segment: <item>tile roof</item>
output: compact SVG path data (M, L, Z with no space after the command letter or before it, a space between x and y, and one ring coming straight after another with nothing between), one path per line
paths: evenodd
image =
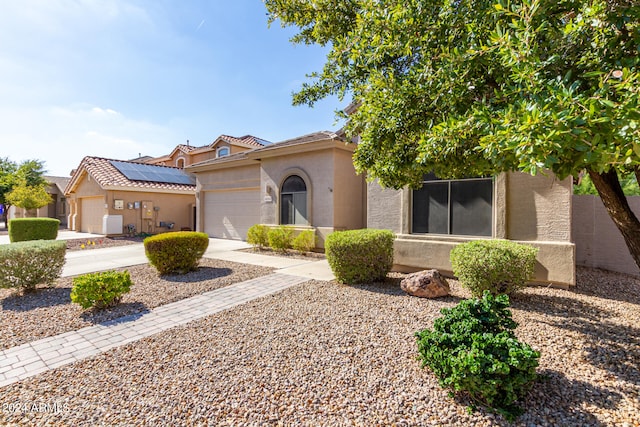
M71 177L46 176L42 177L49 183L49 184L54 185L57 187L60 192L64 192L64 190L67 185L70 181Z
M187 169L196 166L202 166L212 164L216 164L243 159L248 157L250 154L263 152L269 150L275 150L284 147L330 140L343 140L338 134L328 131L321 131L309 134L283 141L266 145L260 146L256 148L238 153L228 156L202 161L188 166Z
M83 159L71 178L65 189L65 193L69 193L76 185L84 170L103 188L113 188L111 187L125 188L132 191L150 189L158 190L195 192L195 185L177 184L156 182L136 181L130 180L123 175L120 171L112 165L111 160L127 163L143 164L149 167L158 168L181 169L172 167L156 165L151 165L147 163L126 161L88 156Z
M224 140L229 143L239 143L257 147L262 147L269 144L269 142L256 137L251 135L245 135L240 137L236 137L228 135L221 135L215 140L220 139Z

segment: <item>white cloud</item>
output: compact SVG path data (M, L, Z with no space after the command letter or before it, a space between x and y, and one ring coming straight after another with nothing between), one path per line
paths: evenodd
M67 107L29 108L0 108L0 119L2 155L16 161L35 159L44 160L49 174L65 176L87 155L119 159L137 158L139 154L157 156L168 153L179 141L173 131L166 127L144 121L128 118L112 109L87 105L75 105Z

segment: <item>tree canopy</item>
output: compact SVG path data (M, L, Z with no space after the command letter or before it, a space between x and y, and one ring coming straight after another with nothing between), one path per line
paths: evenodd
M270 21L300 28L293 41L331 46L323 70L309 75L309 80L294 96L294 104L312 104L329 95L352 99L346 130L348 137L361 137L353 159L358 170L390 187L416 186L425 173L433 172L444 179L475 175L493 175L507 170L535 174L549 169L562 178L587 170L611 216L628 243L635 241L634 257L640 265L640 224L629 208L618 179L617 171L640 173L640 92L638 68L640 60L640 3L631 0L265 0Z
M44 201L42 194L47 183L44 177L44 162L37 160L28 160L18 164L8 158L0 158L0 204L4 204L5 208L3 215L6 223L8 208L13 205L24 207L14 203L17 200L30 200L37 192L40 202ZM20 190L19 194L23 194L19 198L11 197L12 192L19 187L27 187L27 192ZM34 208L42 207L50 202L48 202ZM29 195L29 190L36 193ZM26 202L30 207L32 202Z

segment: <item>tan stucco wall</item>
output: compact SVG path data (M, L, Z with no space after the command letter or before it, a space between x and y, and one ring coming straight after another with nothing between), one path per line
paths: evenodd
M630 254L622 236L605 209L599 196L587 195L573 195L573 202L572 229L576 247L576 261L577 265L599 268L640 276L640 271ZM635 215L640 216L640 196L631 196L626 198Z
M178 231L184 228L194 229L193 208L195 205L195 195L142 192L118 191L108 191L106 204L110 207L106 210L108 215L122 215L123 219L123 226L130 224L134 224L138 232L158 233L168 231L168 228L159 226L159 222L174 222L173 231ZM154 212L154 217L151 221L143 218L141 209L135 209L135 202L142 202L145 201L152 202L153 206L160 209ZM114 208L114 200L123 200L124 204L124 209L120 210ZM129 209L128 203L134 204L134 209Z
M559 286L575 285L575 247L571 242L571 180L559 181L550 176L531 176L517 173L501 175L494 180L494 216L493 237L519 241L539 247L535 277L536 281L552 283ZM450 251L456 244L475 239L471 237L432 235L410 235L411 213L411 191L407 189L399 190L382 189L376 182L368 183L367 194L367 227L393 230L398 236L394 245L394 261L398 270L435 268L451 274Z
M334 171L333 186L334 208L333 212L334 216L333 225L336 229L359 229L364 227L364 213L365 205L363 197L365 192L364 187L364 175L357 175L353 165L352 154L350 151L338 150L334 150Z
M536 241L571 241L571 210L572 182L571 178L560 181L553 174L533 176L521 173L508 173L507 178L507 192L506 196L507 210L507 238L513 240Z
M273 195L270 202L261 201L261 219L264 224L279 224L279 193L281 185L288 176L295 174L305 179L307 186L307 206L309 225L316 227L334 227L334 197L332 191L334 187L334 161L333 149L314 152L288 155L263 159L261 163L261 177L262 191L265 191L266 186L270 186L273 190Z

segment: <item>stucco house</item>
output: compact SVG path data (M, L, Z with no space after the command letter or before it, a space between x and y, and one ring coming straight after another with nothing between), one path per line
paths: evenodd
M575 249L571 234L571 179L560 181L550 173L534 177L520 173L504 173L495 177L458 180L440 180L433 176L426 176L422 189L383 190L376 181L367 183L364 177L355 173L351 157L356 144L347 144L338 134L324 131L311 134L219 158L199 162L185 168L196 176L196 228L214 237L246 240L247 229L254 224L278 225L282 224L293 225L297 228L315 230L320 248L324 246L324 238L332 231L367 227L392 230L397 236L394 248L395 269L407 271L428 268L451 272L449 252L458 243L481 238L503 238L531 244L539 248L535 280L563 286L575 285Z
M69 204L68 228L77 231L109 235L118 235L136 232L154 233L171 230L195 229L195 178L178 168L88 156L83 159L73 174L64 192Z
M196 163L185 168L196 176L196 185L197 229L215 237L246 240L248 228L255 224L288 224L300 229L310 229L315 230L319 246L323 247L325 236L336 230L355 229L365 227L365 181L363 177L356 175L352 160L354 145L347 145L336 133L324 131L310 134L280 142Z

